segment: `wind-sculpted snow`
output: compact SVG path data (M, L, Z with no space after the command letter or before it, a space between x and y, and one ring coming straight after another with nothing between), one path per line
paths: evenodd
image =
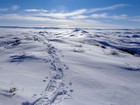
M81 35L79 36L80 37L78 38L83 37L83 42L91 44L95 44L96 43L109 47L120 50L133 55L140 55L140 38L139 29L138 31L136 30L130 30L127 32L126 32L123 30L119 32L114 32L117 30L105 30L103 31L99 30L102 32L98 32L98 30L95 30L92 34L92 31L88 33L87 31L85 34L78 34ZM79 32L80 33L85 31L83 30L76 30L76 34L75 33L72 37L76 38L78 37L77 34ZM74 32L71 33L74 33L75 32L74 30Z
M57 28L59 29L43 28L45 29L40 28L36 29L29 28L23 29L25 28L0 28L0 105L140 105L140 48L140 30L136 29L119 29L114 30L94 29L81 29L77 28L73 29L71 28L67 29Z

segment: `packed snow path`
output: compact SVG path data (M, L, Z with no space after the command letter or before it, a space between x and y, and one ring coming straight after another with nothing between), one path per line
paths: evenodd
M50 75L51 75L50 81L47 85L46 90L45 88L43 96L36 100L33 104L34 105L51 105L56 103L56 104L62 101L67 94L67 90L65 86L65 84L63 80L64 76L64 70L68 70L68 68L64 63L63 65L59 57L56 52L57 51L56 48L55 48L50 44L44 43L47 44L47 51L50 56L51 62L50 60L51 66L50 70L51 69L50 73L51 71Z

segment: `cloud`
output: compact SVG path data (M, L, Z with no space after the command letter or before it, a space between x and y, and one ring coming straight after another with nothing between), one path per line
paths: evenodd
M43 17L26 16L25 15L23 16L24 15L14 14L2 14L4 15L0 15L0 19L13 20L15 21L16 19L17 23L21 21L22 22L24 23L22 24L25 24L25 22L22 21L26 21L29 21L27 22L26 22L26 26L27 25L31 25L31 23L35 23L34 22L37 24L32 24L32 25L36 25L36 26L40 25L43 26L41 25L48 26L61 26L76 27L94 27L98 28L101 27L99 28L104 27L104 28L107 27L113 27L113 25L111 25L100 22L92 20L84 20L82 21L78 19L79 20L64 19L55 19ZM29 24L27 23L29 22Z
M83 9L75 10L71 12L56 11L51 12L51 11L46 10L42 9L25 9L24 12L36 13L34 15L34 16L49 17L61 19L64 18L68 18L79 19L88 18L87 14L88 15L91 13L99 11L112 10L119 8L121 8L129 5L125 4L115 4L117 5L113 5L106 7L99 8L87 9ZM106 14L101 14L104 15ZM106 17L105 15L104 17Z
M28 16L24 15L14 14L3 14L5 15L0 15L0 19L4 19L15 20L19 20L32 21L48 21L48 19L47 18L37 17Z
M0 11L3 12L8 11L8 8L0 8Z
M139 24L140 20L140 16L134 16L136 17L132 17L128 18L128 20L134 22L138 22Z
M48 12L48 10L42 9L26 9L23 11L28 12Z
M124 14L120 15L110 15L106 13L101 13L103 14L92 14L91 17L94 18L106 18L118 20L123 20L128 18L128 16Z
M124 7L129 6L128 4L116 4L111 6L100 8L95 8L91 9L88 11L89 13L101 11L109 10L113 10Z
M62 12L57 13L55 12L49 13L45 13L35 14L38 16L43 16L55 18L60 18L58 19L65 18L79 15L86 13L87 10L85 9L79 9L81 10L77 10L70 12L66 13Z
M89 17L90 16L80 15L75 15L77 16L73 16L69 18L76 19L85 19Z
M91 17L92 18L98 19L101 18L111 19L116 20L120 20L132 22L140 22L140 16L129 16L125 14L117 15L110 15L106 13L101 13L103 14L92 14Z
M118 25L114 24L116 23L112 21L112 23L110 24L106 22L100 20L100 21L97 20L101 18L106 19L119 20L134 22L140 22L140 16L131 16L131 17L125 14L115 15L110 14L106 13L101 13L99 14L94 12L96 12L101 11L118 9L129 5L123 4L117 4L110 6L101 8L85 9L86 8L71 11L67 12L61 11L51 11L44 9L34 9L36 8L30 9L26 9L21 11L16 14L0 14L0 21L7 20L19 23L21 22L21 23L30 25L31 24L37 25L54 26L61 26L78 27L94 27L99 28L104 27L102 28L107 27L105 28L112 27L110 28L117 26L118 28ZM9 8L1 8L0 11L6 11L11 10L11 12L13 12L19 8L19 6L15 5Z
M11 10L14 11L20 8L18 5L14 5L8 8L0 8L0 12L3 12Z
M101 14L92 14L91 17L94 18L108 18L109 17L107 13L103 13Z
M79 9L81 10L76 10L72 12L64 14L66 15L64 16L73 16L82 14L86 13L87 9Z
M20 8L18 5L13 5L10 9L14 11Z

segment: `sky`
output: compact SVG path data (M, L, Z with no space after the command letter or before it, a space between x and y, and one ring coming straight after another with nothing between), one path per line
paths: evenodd
M81 27L85 28L89 27L96 28L140 28L140 0L0 0L0 25L3 26L13 26L11 25L18 26L36 26L55 27Z

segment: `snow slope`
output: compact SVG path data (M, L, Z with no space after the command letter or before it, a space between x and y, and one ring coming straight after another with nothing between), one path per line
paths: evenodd
M36 29L4 28L0 28L0 105L140 105L140 48L140 30L133 29L129 30L116 30L74 29ZM11 89L16 89L12 92Z

